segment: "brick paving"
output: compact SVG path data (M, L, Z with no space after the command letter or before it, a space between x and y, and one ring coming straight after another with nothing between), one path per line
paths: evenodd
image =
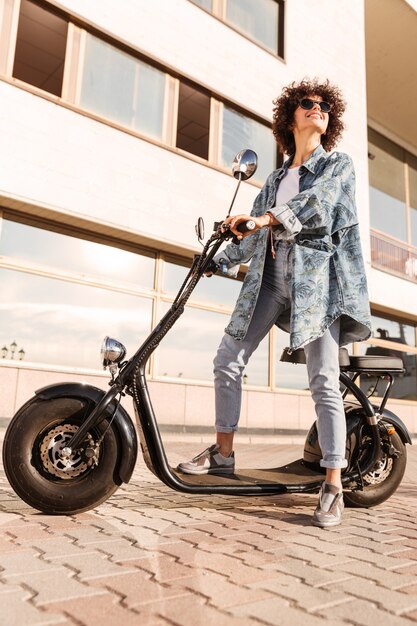
M390 626L417 625L417 448L408 448L409 460L406 476L399 490L388 502L370 510L346 509L343 526L328 530L317 529L309 523L317 495L236 498L225 496L206 497L177 494L158 482L139 459L131 484L121 488L109 501L93 511L76 516L47 516L33 510L14 495L2 472L0 476L0 623L4 626L91 626L96 625L183 626L276 625L337 626L342 624ZM266 466L298 456L299 446L263 444L237 446L240 466L255 466L258 458ZM202 444L178 439L167 442L167 451L173 465L199 450Z

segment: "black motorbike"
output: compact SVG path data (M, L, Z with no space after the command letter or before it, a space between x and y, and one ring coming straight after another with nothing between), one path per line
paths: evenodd
M101 351L104 366L109 368L111 374L110 389L106 392L93 386L81 383L59 383L37 390L32 398L21 407L9 424L4 438L3 459L6 475L15 492L29 505L47 514L74 514L89 510L108 499L122 483L128 483L134 470L138 448L135 427L120 401L124 394L132 396L143 457L149 469L166 485L178 491L191 494L264 495L318 491L324 478L324 471L320 466L321 455L315 422L307 434L303 457L287 465L266 469L238 469L234 475L184 475L169 465L147 387L146 367L149 357L183 312L186 303L201 277L213 267L213 257L224 242L234 237L232 231L222 228L222 222L216 223L212 234L204 245L204 222L199 218L196 231L203 250L195 259L171 307L132 357L125 361L126 348L119 342L106 336ZM400 484L406 467L406 443L411 444L410 436L402 420L386 408L394 377L404 371L401 359L381 356L350 356L343 347L340 351L340 382L343 387L347 428L346 455L349 464L342 474L346 503L351 506L366 507L377 505L391 496ZM257 162L256 154L250 150L243 150L235 157L232 174L239 180L229 211L229 215L241 182L254 174ZM378 407L355 383L358 377L371 376L385 382L385 390ZM306 362L303 349L290 353L285 350L281 359L295 363ZM243 228L250 229L252 224L247 223Z

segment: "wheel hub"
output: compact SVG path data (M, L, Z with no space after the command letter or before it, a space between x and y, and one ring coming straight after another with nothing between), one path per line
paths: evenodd
M95 444L93 439L88 432L86 439L83 443L83 449L87 448L95 451L94 455L89 458L84 454L82 450L74 450L70 456L66 459L61 453L63 448L65 448L72 437L78 430L78 426L71 424L62 424L48 431L40 445L40 453L43 466L47 472L61 479L71 479L80 475L98 462L98 451L95 450Z
M363 476L363 480L369 485L375 485L384 482L388 477L392 470L393 462L392 458L385 456L381 462L381 466L379 468L372 471Z

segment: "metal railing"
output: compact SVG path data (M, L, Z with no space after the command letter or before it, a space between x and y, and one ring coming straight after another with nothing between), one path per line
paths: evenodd
M403 278L417 282L417 248L411 245L400 242L388 236L378 232L371 231L371 257L372 265L377 268L400 276Z

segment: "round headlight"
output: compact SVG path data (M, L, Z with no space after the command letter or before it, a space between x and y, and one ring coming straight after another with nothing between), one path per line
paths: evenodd
M126 349L123 344L116 340L110 337L106 336L103 341L100 354L102 359L103 366L106 367L113 363L120 363L126 355Z

